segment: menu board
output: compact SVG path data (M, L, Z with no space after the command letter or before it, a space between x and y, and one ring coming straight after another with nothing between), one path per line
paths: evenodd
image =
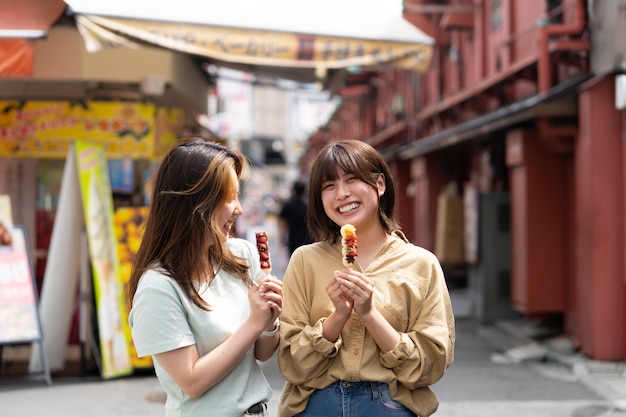
M21 226L12 226L10 232L13 242L9 245L0 245L0 344L27 342L41 339L41 330L38 315L35 282L32 275L26 236L24 230Z

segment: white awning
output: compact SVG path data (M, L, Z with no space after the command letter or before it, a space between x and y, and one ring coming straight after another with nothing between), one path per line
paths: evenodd
M90 52L113 47L136 47L147 44L177 50L227 63L260 66L291 68L310 68L322 73L328 69L390 65L424 72L430 63L433 39L402 18L402 0L317 0L313 2L303 2L291 0L243 0L215 1L179 0L175 2L160 0L133 0L125 2L102 0L64 0L75 14L77 23Z

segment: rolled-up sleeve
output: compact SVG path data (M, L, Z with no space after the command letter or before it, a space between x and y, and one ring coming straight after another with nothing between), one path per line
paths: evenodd
M392 350L380 355L381 365L394 371L397 377L398 382L410 389L432 385L442 377L445 371L452 363L454 359L454 350L455 334L454 319L449 296L442 270L434 255L431 259L429 286L413 328L409 332L401 333L401 339Z

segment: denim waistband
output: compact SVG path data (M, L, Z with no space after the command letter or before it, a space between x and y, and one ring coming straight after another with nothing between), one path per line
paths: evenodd
M371 392L388 391L388 384L383 382L371 381L352 381L338 380L331 384L325 389L337 390L345 393L354 392L352 393L361 392Z

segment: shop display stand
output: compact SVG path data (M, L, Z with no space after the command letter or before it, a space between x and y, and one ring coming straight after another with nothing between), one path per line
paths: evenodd
M13 231L13 240L23 245L23 252L4 247L0 259L0 268L4 277L0 282L0 297L3 301L0 310L6 309L5 319L0 323L0 363L2 363L2 353L4 345L16 345L33 343L39 346L40 359L42 366L42 372L47 386L52 384L51 375L45 350L43 346L43 337L35 277L33 272L30 248L25 227L20 225L15 225Z

